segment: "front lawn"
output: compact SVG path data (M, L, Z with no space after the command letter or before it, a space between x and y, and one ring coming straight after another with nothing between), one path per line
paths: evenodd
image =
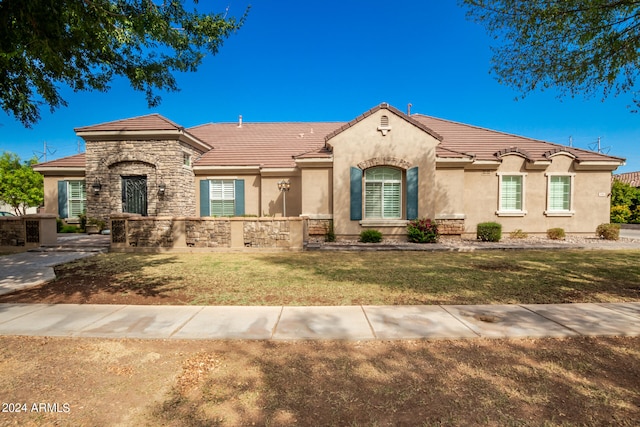
M57 267L58 279L50 284L0 297L0 302L229 305L363 305L563 303L640 301L640 251L596 251L562 250L558 251L494 251L467 253L435 252L369 252L235 253L164 254L160 255L110 253L81 260Z

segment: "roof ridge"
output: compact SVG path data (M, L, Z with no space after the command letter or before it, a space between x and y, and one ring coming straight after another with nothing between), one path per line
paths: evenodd
M142 115L122 119L118 119L80 127L74 129L75 132L96 128L107 125L114 125L119 123L123 123L131 122L142 119L153 117L157 118L170 125L174 127L178 130L184 129L184 127L171 120L164 116L159 113L152 113L148 114Z
M623 160L623 158L606 154L607 155L594 151L576 147L571 147L558 143L530 137L508 132L488 128L476 125L464 123L448 119L444 119L419 113L415 113L415 115L425 117L425 118L437 120L450 123L457 125L464 126L489 132L536 142L549 145L570 153L579 158L578 154L571 152L576 151L586 153L593 153L608 157L611 157L619 160Z

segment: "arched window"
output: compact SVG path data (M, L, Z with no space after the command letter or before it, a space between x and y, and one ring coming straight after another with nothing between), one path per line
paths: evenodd
M402 171L398 169L390 167L383 166L370 168L365 171L365 218L369 219L373 218L394 219L402 218Z

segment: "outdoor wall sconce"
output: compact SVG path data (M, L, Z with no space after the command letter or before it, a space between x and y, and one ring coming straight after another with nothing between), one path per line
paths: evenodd
M166 184L163 182L161 182L158 186L158 193L160 196L164 196L166 191Z
M283 216L286 217L286 194L290 189L290 181L288 180L283 179L277 183L279 191L282 192L283 196Z
M94 195L98 195L100 193L102 185L101 185L100 181L96 178L93 184L92 183L92 187L94 194Z

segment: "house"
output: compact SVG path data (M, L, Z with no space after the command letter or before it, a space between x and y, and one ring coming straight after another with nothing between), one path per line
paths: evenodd
M599 224L609 222L609 196L612 171L624 163L624 159L419 114L408 115L384 102L347 123L243 123L210 123L186 129L157 114L77 128L76 133L86 141L86 153L39 164L33 168L44 175L45 211L69 220L86 210L87 216L105 219L126 212L148 217L304 217L326 231L330 223L338 239L355 239L363 229L374 228L389 236L405 236L407 220L425 216L438 221L445 234L475 236L477 223L492 221L502 223L504 233L519 229L529 233L545 233L548 228L562 227L568 233L593 234Z

